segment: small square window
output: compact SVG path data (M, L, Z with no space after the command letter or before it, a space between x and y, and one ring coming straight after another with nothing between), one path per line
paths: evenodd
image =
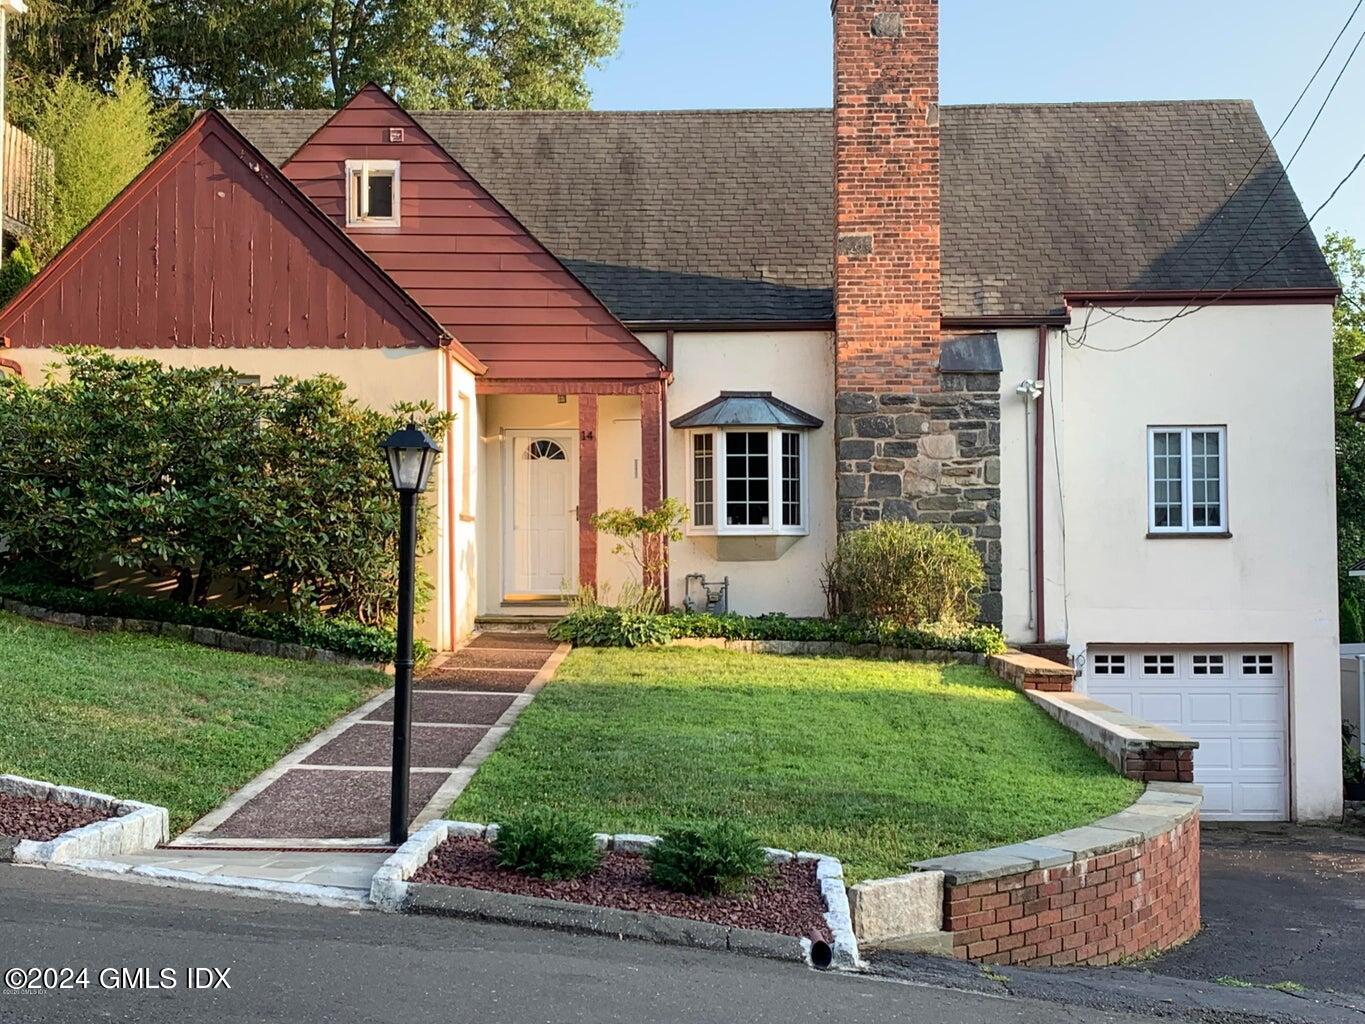
M400 200L399 163L391 160L351 160L346 162L347 184L347 226L397 226L400 222Z
M1143 676L1170 676L1175 674L1175 654L1145 654L1143 658Z
M1195 676L1224 676L1226 672L1225 657L1221 654L1193 654L1192 659L1192 671Z
M1093 661L1093 674L1098 675L1113 676L1126 674L1126 656L1122 654L1095 654Z
M1243 654L1242 659L1242 672L1243 676L1258 675L1272 675L1274 671L1274 655L1269 653L1261 654Z

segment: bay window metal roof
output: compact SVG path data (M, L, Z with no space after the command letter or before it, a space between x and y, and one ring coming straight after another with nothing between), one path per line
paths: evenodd
M823 426L822 420L774 397L771 392L744 391L722 391L718 397L671 421L671 426L677 429L713 427L785 427L797 429L813 429Z

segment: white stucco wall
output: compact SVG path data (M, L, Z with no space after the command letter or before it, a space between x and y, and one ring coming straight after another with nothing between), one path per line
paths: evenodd
M152 358L172 367L228 366L242 375L257 376L267 382L279 376L304 377L327 372L345 382L348 393L366 406L386 411L398 402L429 401L438 408L447 408L446 353L429 347L399 349L269 349L257 348L223 349L183 348L119 349L113 353L121 357ZM474 569L472 561L466 561L466 572L452 585L449 557L447 467L444 459L427 493L436 513L437 542L420 562L436 587L436 596L417 623L417 635L432 644L447 647L458 628L453 622L452 601L457 611L461 605L460 594L469 587ZM5 350L5 356L23 366L25 380L41 382L45 366L62 358L52 349L17 348ZM474 377L456 362L450 374L455 390L474 395ZM466 531L457 530L454 542L469 550L473 525ZM464 632L473 627L471 609ZM450 439L442 445L450 451Z
M1094 315L1084 349L1069 348L1054 331L1049 338L1048 390L1040 403L1048 420L1045 524L1047 639L1066 641L1074 654L1095 643L1290 644L1292 800L1295 817L1313 819L1340 813L1340 787L1331 310L1323 305L1225 305L1199 311L1131 350L1111 353L1141 339L1156 326ZM1147 537L1147 427L1158 425L1226 425L1229 537ZM1004 623L1011 640L1032 640L1028 590L1028 484L1025 461L1032 446L1015 386L1036 373L1036 332L1002 331L1002 476ZM1142 306L1130 315L1155 318L1173 315L1179 308Z
M747 614L778 612L804 616L825 614L825 601L820 585L822 566L836 541L834 478L834 391L833 334L819 331L675 333L672 383L667 393L668 419L673 419L717 397L720 391L763 390L823 420L824 426L808 434L809 535L779 538L777 557L750 561L725 556L743 544L721 543L713 536L688 536L670 547L670 601L682 604L685 575L702 572L708 580L730 577L730 609ZM685 433L666 426L669 495L688 503L688 458ZM661 335L641 335L643 341L662 358L664 347Z

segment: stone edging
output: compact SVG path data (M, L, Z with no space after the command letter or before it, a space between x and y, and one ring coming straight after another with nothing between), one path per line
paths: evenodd
M1052 964L1111 963L1124 956L1161 949L1183 942L1198 930L1198 814L1203 798L1199 786L1154 781L1132 806L1089 825L1017 844L917 862L913 874L861 883L850 890L856 935L862 942L899 945L948 939L954 956L999 963ZM1083 921L1089 930L1077 931Z
M28 864L62 864L148 851L169 838L169 814L165 808L71 787L65 787L12 775L0 775L0 793L109 812L113 816L67 832L49 841L18 839L0 846L8 855L0 858Z
M298 661L310 661L353 668L366 669L392 674L394 669L390 663L365 661L322 648L252 637L212 628L149 620L53 611L42 607L28 605L10 598L0 598L0 608L12 614L57 625L99 632L124 632L159 636L236 653L245 653Z
M956 663L986 666L992 656L981 653L910 648L873 644L857 644L835 641L756 640L731 640L723 638L678 638L667 642L664 646L700 648L718 648L745 653L808 656L840 656L895 661L912 661L951 664Z
M766 849L769 862L796 860L814 861L827 910L824 918L832 936L828 963L821 962L811 940L664 916L470 888L414 883L408 880L425 864L432 851L450 837L494 839L498 826L436 820L419 830L383 864L373 877L370 900L382 910L439 914L591 933L804 962L846 970L862 968L839 861L821 854ZM657 837L633 834L596 834L599 849L638 853L658 842Z

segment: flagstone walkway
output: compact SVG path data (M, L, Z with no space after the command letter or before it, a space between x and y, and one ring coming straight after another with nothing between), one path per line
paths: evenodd
M320 849L341 846L385 846L387 839L391 777L393 694L392 688L351 713L276 764L172 842L168 849L225 848ZM479 764L496 746L517 716L554 672L567 650L543 635L524 633L482 633L463 649L435 661L414 681L409 824L414 829L441 815L469 781Z

